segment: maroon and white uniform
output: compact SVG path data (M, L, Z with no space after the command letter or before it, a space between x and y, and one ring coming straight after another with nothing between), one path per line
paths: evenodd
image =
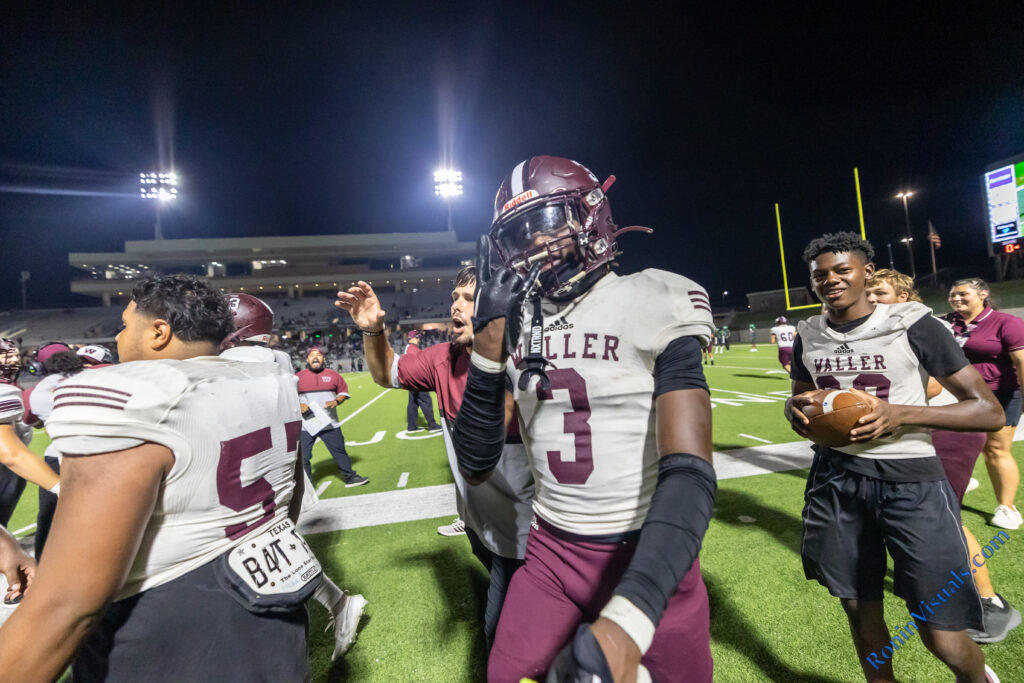
M653 269L626 276L608 273L586 295L563 304L544 299L544 356L555 365L547 370L552 392L545 395L532 380L525 391L518 389L519 374L512 357L508 364L526 446L537 485L534 510L539 517L560 529L584 536L618 534L639 529L645 519L657 479L658 467L654 405L654 363L671 341L683 336L697 336L706 347L715 328L704 288L683 276ZM520 348L528 349L531 315L526 311Z
M33 431L31 427L24 423L22 419L25 413L25 409L22 399L22 391L17 385L0 382L0 424L10 424L14 426L16 433L26 446L31 442Z
M784 366L792 364L793 347L796 335L796 329L793 325L783 324L774 326L770 330L770 334L774 336L778 347L778 356L780 364Z
M46 427L57 449L64 454L87 455L124 450L150 441L167 447L174 454L174 465L161 486L160 496L118 600L166 583L184 575L285 521L294 486L300 423L294 377L281 374L273 364L237 362L217 357L201 357L183 361L167 360L126 363L82 373L60 383L54 391L54 409Z

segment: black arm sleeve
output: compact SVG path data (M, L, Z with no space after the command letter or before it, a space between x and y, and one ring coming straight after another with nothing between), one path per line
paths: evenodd
M489 373L471 364L461 406L452 431L452 440L457 462L462 473L468 478L486 477L498 463L504 444L506 380L506 373Z
M685 336L674 339L657 358L654 369L655 389L654 394L655 398L670 391L701 388L710 391L702 369L702 350L699 338L691 336Z
M790 374L791 380L813 384L814 380L804 364L802 357L802 340L798 334L794 341L792 361Z
M665 455L660 459L658 480L649 510L644 522L634 555L615 592L633 603L657 626L667 604L683 577L690 569L697 557L712 514L717 487L716 474L711 464L698 456L686 453Z
M967 365L968 361L961 348L947 327L930 315L926 315L908 328L907 337L913 351L931 377L946 377L955 373Z

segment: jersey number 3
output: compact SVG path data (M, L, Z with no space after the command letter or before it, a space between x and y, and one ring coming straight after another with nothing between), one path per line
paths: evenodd
M568 390L572 411L563 414L564 426L564 433L574 435L575 454L573 460L569 461L564 460L560 451L554 450L547 451L548 466L555 479L563 484L585 484L594 468L592 451L591 428L589 422L591 414L585 379L573 369L554 369L547 372L551 388L545 392L538 383L537 392L539 400L553 400L553 392L559 390Z
M273 518L276 506L274 487L262 476L246 486L241 484L241 469L243 461L272 448L271 427L266 427L220 443L221 453L217 469L217 487L220 504L240 513L255 505L262 504L264 515L250 524L241 523L230 525L224 530L229 539L234 540ZM295 454L298 447L301 425L300 421L285 423L286 449L289 454Z

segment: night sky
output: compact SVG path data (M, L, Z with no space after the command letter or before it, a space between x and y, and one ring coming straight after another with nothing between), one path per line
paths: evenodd
M860 168L867 231L886 265L885 243L903 236L904 218L897 191L913 188L910 210L919 273L929 270L925 236L928 218L943 238L939 266L975 265L988 278L981 173L989 163L1024 153L1024 3L962 3L958 9L937 8L941 3L721 3L666 3L639 10L639 3L365 3L348 10L335 3L239 3L234 11L213 3L118 3L114 10L73 2L58 10L32 3L6 3L0 13L0 309L20 306L18 271L30 270L30 307L96 303L68 293L68 251L120 250L124 240L151 238L154 207L138 198L137 174L172 165L183 179L178 199L163 222L167 238L443 230L447 214L432 188L432 170L448 159L464 172L466 193L455 206L458 237L468 241L488 230L497 183L517 162L536 153L568 156L618 181L608 194L617 223L649 225L656 233L623 236L622 272L655 266L684 274L705 285L717 305L728 288L732 304L745 304L742 293L782 287L772 204L780 202L791 281L807 282L799 254L808 239L823 232L858 228L852 167ZM906 267L906 253L895 245L897 267Z

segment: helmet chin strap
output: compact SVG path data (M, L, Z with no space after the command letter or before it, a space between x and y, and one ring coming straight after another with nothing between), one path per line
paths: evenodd
M528 353L517 363L516 368L522 371L518 383L519 391L525 391L529 384L531 378L535 375L539 377L539 385L545 392L550 391L550 381L545 371L547 365L555 366L542 356L543 332L543 318L541 300L541 296L536 296L532 299L533 309L529 347Z
M653 233L653 229L643 226L627 226L619 229L614 232L614 237L618 238L617 237L622 234L630 232L643 232L647 234Z

